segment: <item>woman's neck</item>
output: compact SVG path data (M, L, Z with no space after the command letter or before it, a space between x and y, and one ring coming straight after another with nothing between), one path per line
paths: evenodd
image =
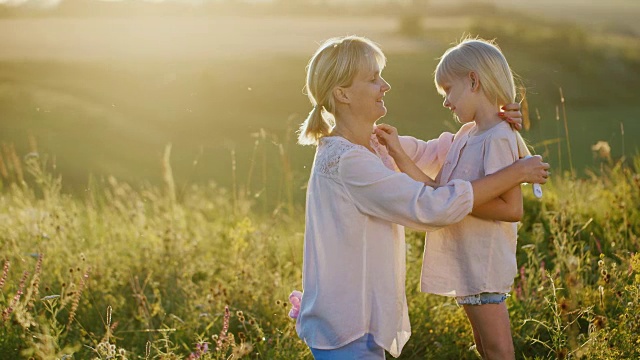
M363 123L350 123L343 121L336 121L336 125L331 132L331 136L340 136L344 138L352 143L363 146L373 152L370 144L372 131L372 125Z

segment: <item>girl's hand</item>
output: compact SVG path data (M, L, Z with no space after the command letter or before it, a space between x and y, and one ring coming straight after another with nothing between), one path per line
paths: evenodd
M517 163L521 164L523 168L524 182L531 183L543 184L547 182L548 175L549 164L542 162L542 158L538 155L534 155L534 156L518 160Z
M500 112L498 114L502 119L506 121L511 125L513 129L518 131L522 129L522 114L520 111L520 103L511 103L513 104L508 104L502 107Z
M386 124L377 124L374 128L374 132L378 140L382 145L386 146L389 153L396 161L398 156L406 155L403 150L401 146L396 128L390 125Z

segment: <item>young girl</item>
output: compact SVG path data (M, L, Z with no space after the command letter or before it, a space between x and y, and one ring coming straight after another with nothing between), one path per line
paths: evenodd
M471 324L477 349L484 359L514 359L514 352L508 311L504 303L517 272L516 255L517 222L521 219L523 211L520 186L515 186L490 202L476 208L460 222L427 234L425 244L421 286L423 292L455 297L458 304L463 306ZM435 72L435 85L445 99L443 105L452 111L463 125L456 135L435 183L442 185L454 179L472 181L495 172L530 154L521 137L495 113L502 106L515 101L516 91L512 73L506 59L494 43L478 39L467 39L444 52ZM376 133L394 158L405 158L394 128L387 125L379 125ZM408 167L400 169L417 180L426 182L430 180L409 163ZM399 165L408 162L396 161Z

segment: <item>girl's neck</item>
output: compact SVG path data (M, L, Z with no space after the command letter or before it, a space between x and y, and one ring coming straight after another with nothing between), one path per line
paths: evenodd
M488 130L499 123L503 121L498 115L496 109L497 107L492 104L490 105L482 106L477 109L475 116L475 121L477 130L475 134L480 134Z

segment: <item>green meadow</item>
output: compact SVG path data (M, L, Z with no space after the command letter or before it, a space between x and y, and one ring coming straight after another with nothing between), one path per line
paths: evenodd
M33 58L0 56L0 326L0 359L312 359L309 351L296 335L294 321L287 317L289 292L301 288L305 185L315 149L295 145L295 131L311 107L303 91L305 66L316 44L299 45L293 28L288 39L246 54L229 41L216 54L163 57L97 58L68 47L44 56L34 48ZM389 60L383 75L393 88L384 98L389 114L382 120L398 127L400 132L428 140L458 127L435 90L431 74L441 53L465 32L496 40L526 89L527 127L522 136L552 165L553 174L540 201L525 187L525 215L519 231L518 263L520 267L509 304L517 359L634 359L640 357L640 261L638 238L640 227L640 162L636 138L640 135L640 44L637 36L616 28L596 31L583 25L523 16L497 22L467 18L458 25L429 27L408 16L381 23L384 30L374 31L375 24L354 26L380 43ZM424 233L407 231L407 291L413 334L400 359L476 359L472 333L463 311L450 299L419 293L418 285ZM591 150L598 141L607 141L611 151L601 153ZM316 19L317 42L327 37L321 19ZM331 24L344 32L350 28L333 18Z

